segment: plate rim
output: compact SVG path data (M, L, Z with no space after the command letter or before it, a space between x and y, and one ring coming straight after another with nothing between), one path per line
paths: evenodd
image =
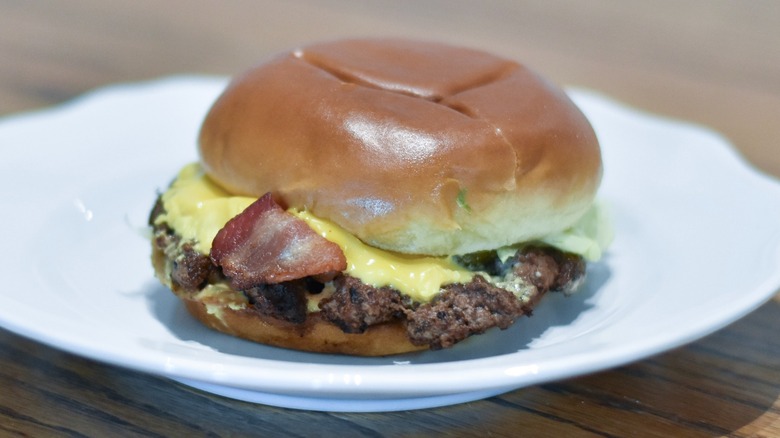
M626 364L691 342L730 324L758 308L772 297L780 285L780 270L776 270L757 287L742 296L737 310L698 321L694 330L670 343L659 338L652 342L639 343L618 352L612 349L612 355L606 362L604 356L595 359L592 354L578 354L576 362L581 364L576 374L547 363L542 371L529 368L524 371L516 368L514 377L508 364L494 362L495 357L476 358L453 362L411 364L418 378L407 380L405 384L388 387L374 384L376 378L397 375L404 365L384 365L296 364L294 373L317 371L328 374L324 368L340 370L341 375L362 375L360 382L337 381L314 388L310 382L291 388L287 384L276 386L267 380L252 380L249 386L232 384L213 375L204 381L201 366L180 358L173 368L160 367L159 363L147 361L134 362L115 354L109 357L93 346L57 336L40 327L29 327L0 310L0 326L17 334L65 351L113 365L177 379L186 379L236 388L284 394L322 392L341 395L360 394L381 389L388 395L409 394L412 386L422 380L431 379L441 381L442 368L450 368L460 365L483 367L492 378L482 373L483 381L459 385L457 390L451 390L440 383L435 387L427 387L417 393L421 395L442 395L478 391L508 390L564 377L571 377ZM217 89L224 86L226 79L217 77L177 76L147 82L116 85L102 88L60 106L7 117L0 119L0 132L18 122L29 123L60 116L88 104L99 104L102 100L120 93L131 94L154 93L169 87L209 87ZM756 170L723 138L709 130L689 123L639 111L590 90L567 89L574 99L590 99L616 110L628 112L634 116L659 123L695 129L715 137L720 148L730 158L729 167L735 174L780 197L777 180ZM263 365L289 366L289 362L272 359L242 358L239 364L229 364L226 368L244 369L244 360ZM774 246L773 258L780 261L780 246ZM515 356L519 353L511 353L504 356ZM388 376L386 370L393 370Z

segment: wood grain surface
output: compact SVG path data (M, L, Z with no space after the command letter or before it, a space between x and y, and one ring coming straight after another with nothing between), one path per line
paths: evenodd
M274 52L309 41L355 35L405 36L441 40L488 49L525 62L560 84L588 87L644 110L709 126L727 137L755 167L780 177L780 4L772 1L571 1L537 2L504 0L358 1L137 1L107 2L92 0L57 2L0 0L0 116L56 105L102 85L143 80L181 73L231 75ZM245 403L212 395L160 378L90 361L0 330L0 436L439 436L707 436L780 437L780 298L776 297L747 317L697 342L630 365L582 377L525 388L490 399L442 408L395 413L349 414L297 411Z

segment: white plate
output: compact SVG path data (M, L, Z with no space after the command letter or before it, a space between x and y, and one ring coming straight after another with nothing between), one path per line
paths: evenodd
M183 164L196 158L194 143L201 117L225 84L224 78L177 77L148 83L110 87L54 109L10 117L0 121L0 185L4 236L0 262L4 282L0 324L12 331L68 351L105 362L168 377L224 396L286 407L336 411L390 411L438 406L478 399L533 384L614 367L690 342L734 321L769 299L780 283L780 188L776 182L749 169L721 137L704 129L639 113L585 91L570 92L592 121L603 144L606 173L600 197L611 205L617 236L605 260L591 266L586 290L571 298L549 295L531 318L523 319L509 329L473 338L450 350L384 358L360 358L302 353L262 346L212 332L192 320L171 294L153 279L144 224L157 190L164 187Z

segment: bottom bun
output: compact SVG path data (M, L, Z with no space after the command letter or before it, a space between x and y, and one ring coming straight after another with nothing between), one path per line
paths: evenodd
M247 307L246 299L242 293L225 288L217 289L208 293L192 293L181 291L172 283L169 275L171 262L162 251L154 247L152 261L158 279L167 286L181 299L189 313L205 325L217 331L252 341L273 346L312 352L367 356L385 356L429 349L427 345L419 346L413 344L409 341L404 323L400 321L371 326L365 332L358 334L345 333L337 326L323 319L319 312L310 313L304 323L296 324L260 314Z
M340 328L321 318L319 313L310 314L303 324L295 324L261 315L250 310L235 310L224 307L217 312L209 305L201 301L184 299L185 306L192 315L208 327L221 332L263 344L298 350L322 353L332 353L365 356L386 356L427 349L427 346L416 346L410 343L407 337L405 327L399 322L382 324L369 327L363 334L349 334L342 332Z

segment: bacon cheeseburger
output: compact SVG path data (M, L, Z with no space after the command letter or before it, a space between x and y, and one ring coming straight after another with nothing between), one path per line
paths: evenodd
M585 276L585 260L598 260L606 240L599 210L592 205L602 174L599 144L590 123L564 93L522 65L484 52L434 43L404 40L364 39L317 44L284 53L234 79L207 114L199 136L200 163L186 165L152 210L153 262L158 278L182 300L189 312L210 328L265 344L310 351L359 355L388 355L416 350L445 348L494 327L505 328L524 315L549 291L574 292Z

